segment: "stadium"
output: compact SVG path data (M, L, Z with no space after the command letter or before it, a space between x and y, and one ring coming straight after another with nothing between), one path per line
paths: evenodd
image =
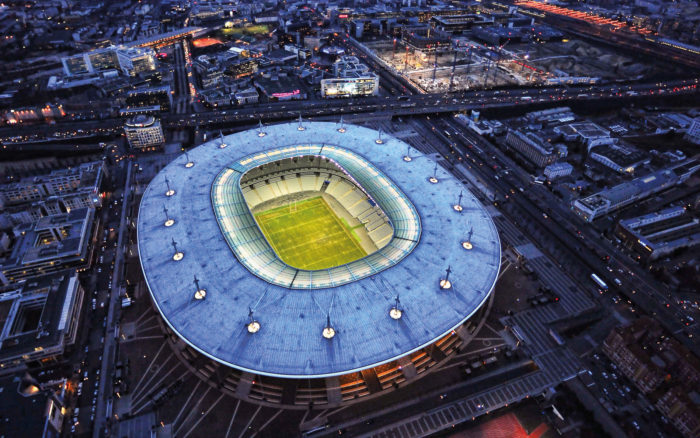
M484 315L499 272L501 252L497 231L487 211L465 187L432 159L398 139L367 128L327 122L300 122L268 126L215 138L176 158L151 181L141 199L137 226L139 255L144 276L168 339L179 358L203 381L233 396L263 404L288 407L336 406L372 397L410 383L438 367L466 343Z

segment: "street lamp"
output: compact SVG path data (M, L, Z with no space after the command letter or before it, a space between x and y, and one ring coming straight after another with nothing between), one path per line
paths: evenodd
M331 326L330 317L331 316L327 315L327 323L322 332L322 336L327 339L332 339L335 335L336 333L333 327Z
M451 288L452 286L451 282L449 280L449 276L451 272L451 268L449 265L446 271L446 275L445 278L440 280L439 284L441 289L446 290Z

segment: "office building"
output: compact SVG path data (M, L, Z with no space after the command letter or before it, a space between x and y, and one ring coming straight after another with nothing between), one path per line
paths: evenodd
M156 61L154 49L149 48L139 48L133 47L131 48L122 48L116 51L119 63L119 66L124 74L128 76L134 76L141 74L152 72L156 69Z
M160 106L161 111L165 112L169 111L172 105L172 95L170 85L161 85L163 86L149 87L145 87L129 90L126 92L125 101L128 108L150 106L156 105Z
M538 167L544 167L555 162L558 156L552 145L534 133L530 132L524 133L518 130L509 130L505 140L507 145L518 151L527 159Z
M24 178L17 182L8 184L0 185L0 205L3 209L3 215L16 215L18 219L23 215L30 214L30 221L44 216L63 213L79 208L95 208L101 206L101 198L99 192L104 174L104 166L101 161L84 163L72 168L55 170L45 175Z
M89 244L93 239L94 229L95 210L90 208L80 208L66 213L42 217L35 222L17 225L12 230L13 235L8 238L2 246L3 250L0 254L0 283L6 285L20 280L69 268L82 269L89 265L91 248Z
M368 67L360 62L355 56L343 56L333 64L333 73L335 77L321 80L321 93L323 97L331 98L336 97L347 97L377 95L379 90L379 77L374 73L369 71Z
M214 57L206 55L201 55L194 61L193 66L197 74L201 88L206 89L217 87L222 83L223 77L223 72L217 61Z
M109 47L61 58L64 73L67 77L86 74L94 74L110 70L119 70L124 74L128 76L134 76L138 74L154 71L156 67L155 60L155 53L152 48L144 47L112 46Z
M127 120L124 126L124 130L130 147L137 149L154 148L162 146L165 140L160 121L153 116L150 116L141 114Z
M4 374L29 369L34 369L60 362L64 353L75 344L79 319L85 293L74 270L64 270L53 274L35 277L21 283L9 285L0 290L0 313L3 317L0 321L0 374Z

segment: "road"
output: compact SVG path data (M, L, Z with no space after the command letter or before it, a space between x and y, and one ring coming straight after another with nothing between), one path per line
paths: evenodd
M571 102L623 100L633 101L640 98L654 98L697 94L700 78L654 83L618 84L597 85L582 87L560 86L525 88L509 90L485 90L456 93L404 95L347 99L311 100L266 103L230 109L203 112L186 115L170 114L161 115L164 128L173 129L203 127L221 127L239 124L253 124L260 120L268 122L293 119L299 115L309 118L335 115L364 113L379 117L450 113L473 110L525 108L532 105L545 106L564 106ZM124 120L114 118L100 120L78 121L62 121L52 125L26 125L0 128L0 140L9 144L49 137L70 138L77 135L120 134Z
M127 213L131 196L131 179L133 166L131 160L127 160L125 164L127 169L126 177L121 205L115 203L115 208L121 208L117 240L115 244L116 253L113 268L113 274L109 285L111 293L107 305L108 311L105 322L106 330L104 338L102 355L103 359L100 365L100 374L105 377L99 381L99 385L94 426L92 436L98 438L102 435L107 418L111 415L112 393L112 383L113 369L115 364L117 340L115 334L115 326L118 324L121 298L120 288L122 283L125 246L127 238L128 217Z

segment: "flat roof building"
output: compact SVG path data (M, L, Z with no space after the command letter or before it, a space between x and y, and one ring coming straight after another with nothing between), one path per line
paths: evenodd
M73 168L55 170L45 175L24 178L17 182L8 184L0 185L0 207L3 211L0 217L0 225L10 227L19 224L33 222L45 216L61 214L80 208L96 208L101 206L102 200L99 192L104 175L104 166L102 161L95 161L81 164Z
M700 244L700 220L692 215L683 206L670 208L646 215L619 221L616 228L615 233L623 242L624 246L638 253L641 258L646 261L657 259L665 256L680 248L692 247Z
M644 153L628 146L619 143L617 144L609 144L592 147L589 151L589 158L607 167L620 174L633 174L638 167L651 162L651 158Z
M42 217L36 222L19 225L14 227L10 242L0 261L0 284L9 284L38 275L54 272L68 268L83 268L89 264L90 242L93 236L93 226L95 215L95 210L90 208L80 208L61 214Z
M0 290L0 375L27 369L38 368L49 363L54 364L60 361L65 351L75 344L84 292L78 279L78 274L72 270L65 270L53 274L34 277L24 282L7 286Z
M591 195L574 201L572 205L575 212L585 220L591 222L595 219L635 202L639 201L651 195L672 187L685 181L700 167L700 163L696 160L689 160L670 168L657 171Z
M528 132L524 133L518 130L509 130L505 140L506 144L519 152L530 161L538 167L544 167L555 162L558 158L558 154L555 151L552 145L533 132Z

